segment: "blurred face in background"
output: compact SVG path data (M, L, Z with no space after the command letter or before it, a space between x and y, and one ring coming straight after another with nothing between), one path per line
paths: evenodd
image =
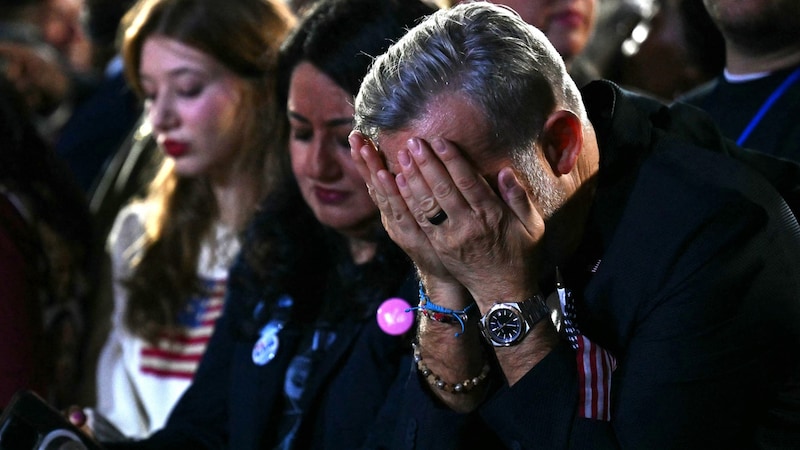
M146 39L141 52L140 76L148 118L159 146L175 163L175 171L182 176L198 176L227 177L234 164L240 137L237 126L237 110L241 107L244 81L209 55L171 38L155 35Z
M668 102L718 75L724 66L724 43L718 31L710 21L702 5L693 0L662 0L659 9L650 22L650 31L635 53L622 59L619 63L620 67L618 82L625 86L642 90Z
M750 53L757 55L761 52L774 50L793 46L797 48L800 41L800 1L796 0L702 0L712 19L717 25L724 36L738 48L742 50L748 49Z
M373 231L379 216L377 208L370 198L364 181L358 172L351 156L348 138L353 126L353 97L325 74L307 61L296 66L291 76L287 107L290 124L290 153L292 169L304 199L320 222L349 237L362 237Z
M596 9L597 0L491 0L492 3L505 5L516 11L525 21L541 30L547 37L568 64L586 47L592 33L596 19Z
M72 69L79 71L91 71L91 45L83 32L80 15L85 0L48 0L42 3L41 22L42 37L68 60Z

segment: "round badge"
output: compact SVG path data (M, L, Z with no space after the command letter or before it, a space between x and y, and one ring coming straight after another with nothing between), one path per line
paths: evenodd
M403 299L399 298L389 298L380 305L377 311L377 321L381 329L386 333L390 335L401 335L410 329L414 322L415 315L413 311L410 311L410 304Z
M270 329L263 333L254 346L252 352L252 360L257 365L262 366L270 362L276 356L279 344L277 329Z

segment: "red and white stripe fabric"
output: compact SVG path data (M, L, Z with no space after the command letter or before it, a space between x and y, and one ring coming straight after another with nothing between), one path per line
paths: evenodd
M564 329L568 338L576 352L576 360L578 369L579 391L579 397L578 412L580 417L606 421L610 421L610 401L612 372L616 369L616 360L609 352L579 332L576 322L576 317L573 298L570 290L561 288L558 291L564 319Z
M579 391L579 415L582 417L610 421L610 405L611 375L616 366L615 358L607 351L584 336L579 334L577 338L576 356L578 365Z
M208 296L193 298L184 312L179 316L178 321L180 325L176 333L169 335L164 335L154 344L144 344L141 349L140 369L142 373L148 374L159 378L192 379L206 348L214 329L215 322L222 313L224 301L226 280L209 280L206 284Z

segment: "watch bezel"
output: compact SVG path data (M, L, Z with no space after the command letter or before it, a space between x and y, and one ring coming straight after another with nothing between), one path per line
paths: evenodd
M485 339L495 347L507 347L515 345L524 339L536 323L549 315L549 311L546 306L542 297L537 295L523 302L503 302L495 303L483 316L479 322L481 332ZM498 334L496 328L492 326L492 322L500 313L511 312L515 317L517 322L516 331L512 337L505 338Z

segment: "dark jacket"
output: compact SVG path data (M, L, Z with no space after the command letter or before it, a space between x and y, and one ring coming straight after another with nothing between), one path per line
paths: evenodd
M289 365L308 333L303 334L300 323L291 320L279 333L280 342L275 359L262 366L254 364L252 353L256 338L243 337L242 327L255 312L241 305L257 304L262 293L251 269L241 254L231 271L226 304L192 384L173 410L165 427L144 441L112 444L106 444L106 448L179 449L227 448L239 450L275 448L278 439L277 432L285 406L284 389ZM379 437L393 428L394 414L381 413L382 409L394 407L387 400L391 386L404 381L412 367L409 335L393 336L384 333L378 326L375 312L383 298L374 298L368 315L353 314L332 325L337 337L330 349L322 355L310 373L301 402L305 412L296 435L295 449L350 449L368 447L372 435ZM403 284L393 296L404 298L411 306L417 302L416 277L409 269Z
M167 426L146 441L122 445L118 448L177 449L221 448L244 449L270 448L274 446L277 419L282 411L284 378L300 338L299 326L291 322L280 332L280 344L276 359L260 367L253 362L252 351L255 340L244 340L237 336L236 328L246 319L237 313L243 310L226 306L194 380L171 414ZM306 414L299 429L297 448L330 448L351 449L363 446L369 433L380 430L376 419L394 380L411 369L411 354L407 338L387 335L379 329L373 313L370 319L353 318L337 325L337 342L318 364L307 382L305 406ZM397 295L414 305L416 292L413 276L409 273L409 280ZM237 295L251 295L231 288L227 302L241 302Z
M562 271L565 284L575 292L578 321L584 334L613 353L618 363L611 382L611 422L577 417L578 384L574 352L565 340L512 388L501 386L478 411L484 423L502 439L496 447L557 449L576 448L686 449L691 448L755 448L757 440L768 447L798 448L800 313L800 227L775 186L796 199L800 166L739 149L721 137L704 113L685 105L665 106L602 81L590 83L582 91L600 146L599 182L582 244ZM448 448L440 436L448 420L461 420L438 409L416 374L412 375L406 397L412 398L395 440L398 448Z

